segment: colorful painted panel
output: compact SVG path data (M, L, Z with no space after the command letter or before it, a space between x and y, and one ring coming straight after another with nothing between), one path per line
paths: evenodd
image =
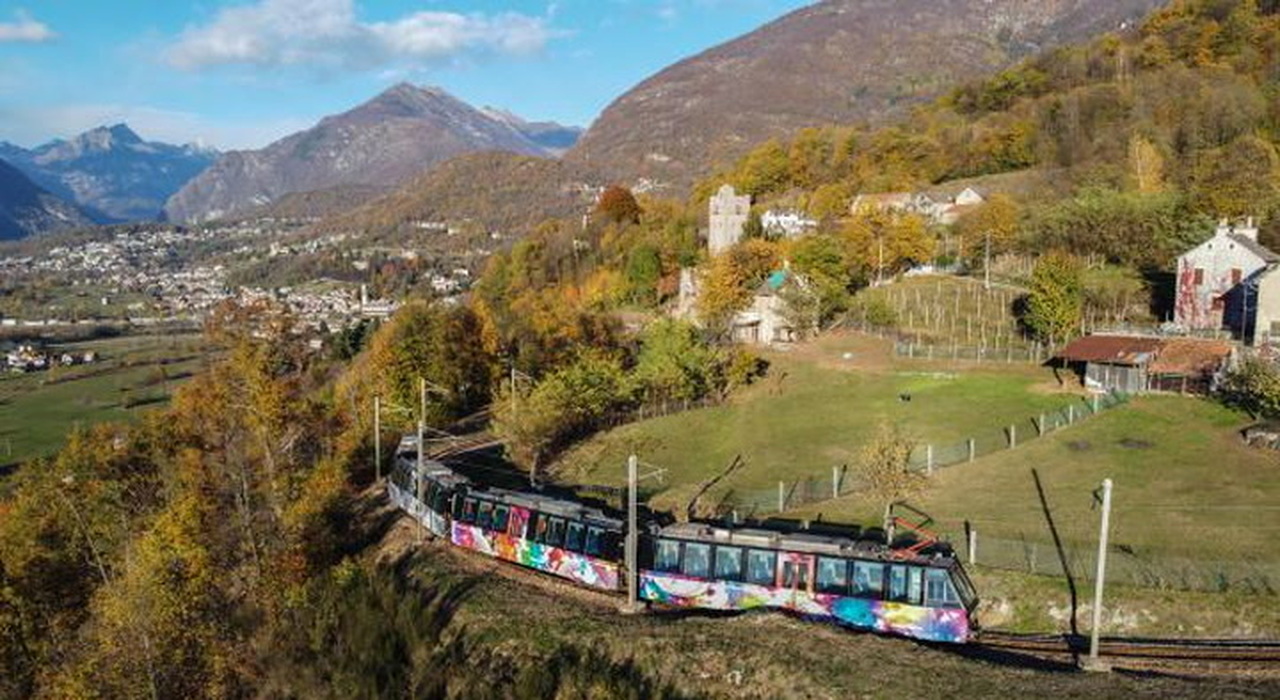
M944 609L833 595L812 594L805 591L761 586L735 582L697 580L673 574L641 572L640 598L670 606L724 610L743 610L763 607L789 610L811 618L830 620L853 627L929 641L960 643L967 641L969 636L968 614L964 609Z
M524 566L560 576L590 587L607 590L617 590L619 578L618 566L614 563L504 534L485 532L482 528L454 521L452 542L456 545ZM517 509L512 509L511 519L515 518ZM529 513L525 512L522 517L526 519Z

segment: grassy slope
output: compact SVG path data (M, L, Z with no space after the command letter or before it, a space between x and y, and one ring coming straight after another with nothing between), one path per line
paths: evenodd
M773 354L769 378L737 396L728 406L680 414L626 426L600 436L568 454L561 462L561 476L571 480L619 484L626 454L634 448L645 462L669 469L665 486L669 491L657 504L677 502L692 491L688 487L720 472L740 453L748 463L727 486L745 492L776 490L777 481L813 476L829 483L831 466L854 463L860 447L883 419L900 425L918 442L959 447L967 437L977 436L984 450L1003 442L1002 426L1067 404L1076 397L1045 390L1056 385L1048 371L1022 365L998 365L957 372L941 363L890 363L887 343L854 335L834 336L790 354ZM912 395L909 403L898 399L903 393Z
M50 453L59 448L68 430L76 423L88 424L111 421L130 420L138 413L165 401L179 378L198 368L199 340L195 338L141 336L69 344L57 348L72 352L97 351L102 359L97 364L55 369L53 374L45 372L22 375L0 374L0 464L14 463ZM127 389L133 408L123 408L124 394ZM163 380L159 374L161 366L169 381Z

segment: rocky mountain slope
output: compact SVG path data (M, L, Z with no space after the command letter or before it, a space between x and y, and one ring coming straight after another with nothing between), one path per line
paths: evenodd
M92 225L92 221L76 207L56 197L34 183L19 170L3 160L0 160L0 240L14 240L35 234Z
M751 33L669 67L641 83L610 105L565 157L567 161L616 180L650 179L682 187L772 136L784 136L806 126L886 120L903 114L912 106L945 93L958 83L994 72L1044 48L1089 37L1125 26L1164 2L1160 0L825 0L787 15Z
M353 110L321 120L314 128L291 135L260 150L230 152L171 198L164 212L173 221L197 221L223 217L264 205L287 194L350 186L393 188L430 167L458 155L482 151L502 151L526 155L549 156L552 152L509 122L468 105L439 89L399 84Z
M7 160L40 186L61 198L79 205L99 223L112 223L156 219L160 214L166 200L187 182L213 163L217 152L191 145L181 146L145 141L125 124L97 128L68 140L57 140L30 150L6 143L0 143L0 158Z

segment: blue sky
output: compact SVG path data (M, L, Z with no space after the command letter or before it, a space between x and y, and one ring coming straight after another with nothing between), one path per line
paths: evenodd
M293 0L0 0L0 138L26 147L109 123L126 121L145 138L180 143L198 141L221 148L255 148L364 101L398 81L439 86L475 105L505 108L529 119L550 119L586 127L611 100L660 68L741 34L811 2L804 0Z

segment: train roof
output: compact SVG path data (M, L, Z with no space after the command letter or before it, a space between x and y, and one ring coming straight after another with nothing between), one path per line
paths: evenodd
M712 543L853 558L947 566L954 562L954 556L949 553L908 554L903 550L897 550L875 541L808 532L786 532L756 527L739 527L698 523L677 523L656 530L656 536Z

